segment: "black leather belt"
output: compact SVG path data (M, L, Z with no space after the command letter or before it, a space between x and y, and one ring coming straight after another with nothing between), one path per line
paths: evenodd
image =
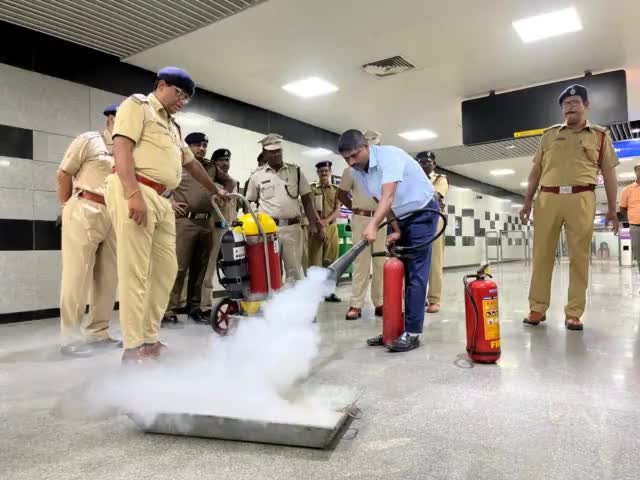
M277 218L273 218L274 222L279 226L286 226L300 224L301 222L300 218L293 218L287 219Z
M187 213L186 217L193 220L205 220L210 218L212 214L208 213L204 213L190 212L188 213Z

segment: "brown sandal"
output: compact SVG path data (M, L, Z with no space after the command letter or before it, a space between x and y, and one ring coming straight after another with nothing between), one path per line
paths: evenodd
M362 310L360 308L352 307L347 311L346 316L345 315L346 320L356 320L361 317L362 313L361 314Z
M523 323L532 326L536 326L540 324L542 322L546 321L546 314L540 312L536 312L532 311L527 317L523 319Z
M582 331L584 327L583 323L576 317L567 317L565 320L565 327L569 330L578 331Z

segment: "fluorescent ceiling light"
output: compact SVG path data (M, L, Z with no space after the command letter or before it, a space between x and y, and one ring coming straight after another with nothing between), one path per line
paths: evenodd
M633 128L635 129L631 129L631 133L640 133L640 128Z
M458 191L468 191L471 189L464 187L456 187Z
M626 172L618 174L618 178L621 179L632 179L636 178L636 174L633 172Z
M504 202L511 203L511 200L509 199L500 199L500 201Z
M523 204L512 204L512 208L522 208L523 206Z
M316 148L308 150L307 150L301 153L304 155L311 157L324 157L332 154L333 153L329 150L324 148Z
M489 173L494 176L503 176L515 174L515 171L511 169L494 169L496 170L491 170Z
M414 130L401 133L397 134L408 141L419 141L433 139L437 138L439 136L434 132L427 129L417 129L419 130Z
M11 163L9 160L3 159L1 160L0 161L0 166L4 167L8 167L12 164Z
M522 187L528 187L528 183L526 180L525 182L521 182L520 185Z
M338 87L318 77L311 77L284 85L281 88L290 93L303 98L308 98L333 93L339 90Z
M553 12L522 19L512 22L513 27L521 38L523 42L528 43L565 34L579 31L583 28L577 12L575 8L571 7Z

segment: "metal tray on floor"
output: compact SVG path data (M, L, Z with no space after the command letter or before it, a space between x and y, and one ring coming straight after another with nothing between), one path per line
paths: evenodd
M134 413L128 415L143 432L172 435L262 443L323 449L328 448L355 408L355 403L364 390L359 388L330 386L339 395L341 407L336 410L333 424L317 425L301 423L282 423L259 421L255 420L202 414L180 413L158 413L150 423Z

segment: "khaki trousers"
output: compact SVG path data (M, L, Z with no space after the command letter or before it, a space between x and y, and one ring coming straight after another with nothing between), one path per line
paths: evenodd
M190 311L201 307L202 287L212 248L213 238L209 220L192 220L185 217L180 217L175 220L176 228L176 252L178 269L174 285L170 295L169 304L166 310L173 310L180 307L184 283L188 272L187 291L187 306Z
M568 297L568 302L565 308L565 315L580 318L584 313L586 302L586 292L589 276L589 261L595 213L595 193L589 191L573 194L558 194L543 192L539 193L534 206L534 226L535 230L533 250L533 268L529 297L530 311L544 313L550 306L551 283L556 251L560 235L561 227L565 225L570 263L570 275Z
M443 268L444 246L444 235L442 235L432 243L432 248L431 269L428 284L428 291L427 298L429 304L440 304L441 300L443 280ZM437 231L440 231L443 225L443 221L441 217L438 223Z
M212 233L212 246L204 279L202 284L201 307L203 310L212 309L213 299L214 279L217 275L216 271L217 265L217 261L221 244L221 239L226 230L214 227Z
M108 177L106 183L106 203L114 226L119 247L117 263L119 282L120 320L125 348L135 348L145 343L150 344L158 341L161 321L177 274L175 216L169 201L150 188L142 184L138 185L148 208L147 226L139 226L129 218L128 205L120 179L115 174Z
M339 243L337 224L333 223L325 228L325 239L320 239L313 236L308 238L308 260L309 266L313 266L326 267L333 263L338 257Z
M384 229L378 231L376 239L371 248L367 248L354 260L352 278L352 293L350 302L350 306L356 308L362 308L364 303L364 299L368 289L371 275L372 279L371 284L371 299L375 307L383 306L383 269L386 257L371 257L372 250L375 253L385 251L386 233ZM358 242L362 239L363 232L372 218L358 215L353 215L351 220L352 240L354 244Z
M302 263L302 254L303 232L300 224L278 227L278 240L281 258L283 263L286 283L289 287L297 281L303 278Z
M64 345L85 337L88 341L98 341L108 338L108 331L115 301L117 284L116 247L116 238L112 223L105 206L73 195L63 209L62 236L62 274L60 312L61 320L61 339ZM88 291L90 309L86 325L82 326Z

